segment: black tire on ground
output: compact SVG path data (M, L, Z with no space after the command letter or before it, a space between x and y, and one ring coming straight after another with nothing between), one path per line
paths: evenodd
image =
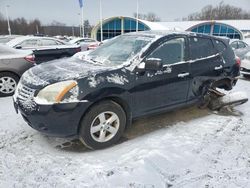
M241 74L244 75L242 76L248 79L250 78L250 75L245 74Z
M89 111L85 114L80 123L79 137L83 144L89 148L92 149L102 149L113 145L117 143L121 137L125 129L126 123L126 114L121 106L113 101L107 100L108 101L103 101L98 103L91 107ZM101 142L101 131L105 131L104 135L107 140ZM94 131L93 127L100 131L95 133L91 133L91 129L94 132ZM113 130L114 126L117 131L113 134L108 131ZM105 124L104 124L100 122L105 122L109 124L106 126L113 126L111 127L105 127ZM112 118L111 117L115 118L116 120L111 123L110 123ZM105 121L101 121L101 120L103 116ZM102 127L101 130L100 129L96 127ZM99 125L104 125L102 126ZM108 128L113 128L111 129Z
M219 100L215 100L213 101L208 105L209 109L215 111L215 110L219 110L226 106L237 106L245 103L249 100L246 98L242 99L239 99L232 102L225 103L221 103Z
M19 77L16 75L10 72L1 72L0 75L0 97L12 96L14 93L17 85L19 81ZM13 89L5 89L3 83L4 82L8 82L8 79L10 79L10 84L12 88L13 86Z

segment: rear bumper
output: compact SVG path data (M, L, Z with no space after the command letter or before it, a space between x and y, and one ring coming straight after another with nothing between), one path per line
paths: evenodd
M241 74L246 75L250 75L250 69L249 69L245 67L241 67L241 72L240 70Z
M36 104L35 108L31 110L26 108L18 101L14 101L14 106L17 112L21 112L20 113L27 124L38 131L43 133L47 135L62 137L74 136L78 134L78 129L80 121L83 115L90 105L90 102L67 103L63 104L45 105L40 105Z

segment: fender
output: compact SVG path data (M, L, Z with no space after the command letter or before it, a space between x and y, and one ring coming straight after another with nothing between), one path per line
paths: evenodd
M230 77L223 77L225 76L217 77L213 77L201 76L193 79L193 81L190 86L195 96L205 95L207 91L208 88L221 88L227 90L231 90L234 84L232 83L236 80Z

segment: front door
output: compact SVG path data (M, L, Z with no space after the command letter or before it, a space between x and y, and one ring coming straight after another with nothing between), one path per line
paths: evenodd
M151 58L157 58L162 60L163 64L163 69L160 71L146 71L137 75L136 80L136 84L132 91L133 93L133 103L136 108L135 112L133 112L135 116L143 115L149 113L156 112L168 107L176 105L181 103L185 103L187 99L187 95L189 87L189 65L186 61L186 41L185 37L180 37L174 38L168 40L152 51L144 60Z

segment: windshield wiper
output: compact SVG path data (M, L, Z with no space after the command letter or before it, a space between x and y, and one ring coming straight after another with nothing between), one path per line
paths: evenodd
M102 65L104 64L92 58L90 60L96 64L98 64Z

